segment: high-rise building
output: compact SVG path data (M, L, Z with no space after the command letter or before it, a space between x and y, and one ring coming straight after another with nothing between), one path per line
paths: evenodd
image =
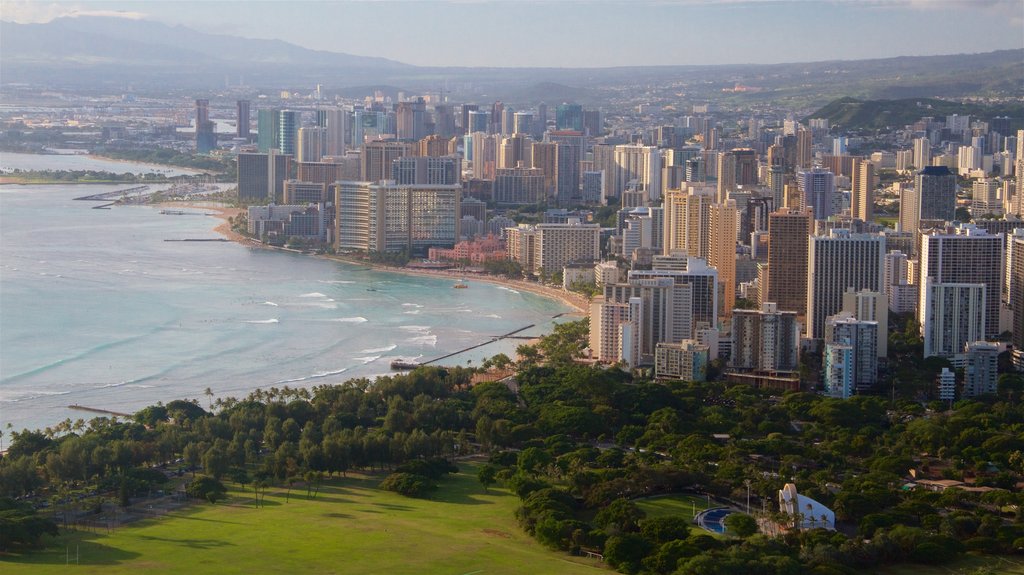
M518 166L530 167L533 163L532 157L533 145L533 141L528 135L522 134L516 134L501 138L498 151L498 168L514 168Z
M956 175L944 166L929 166L918 172L915 178L915 188L919 205L919 220L940 220L951 221L955 220L956 196Z
M677 343L657 343L655 354L655 375L656 379L678 380L694 382L705 381L709 359L709 347L691 339L687 339Z
M488 111L470 110L467 113L467 118L468 124L467 133L474 133L481 132L487 134L494 133L491 131L490 120L490 115Z
M313 182L305 182L297 180L286 180L284 183L284 193L283 204L302 205L313 203L321 204L329 202L327 194L328 189L326 184Z
M398 252L425 253L429 247L452 247L459 239L458 220L461 185L404 185L385 183L343 181L333 185L335 201L336 250L350 249L374 252Z
M992 234L971 224L959 224L954 227L941 230L930 230L921 237L920 266L921 288L918 307L918 318L925 341L925 355L955 356L962 353L964 345L970 341L996 338L999 332L999 312L1003 271L1004 235ZM959 329L960 339L949 338L952 322L959 322L952 314L967 311L979 304L983 318L980 324L973 320L967 323L957 323L965 328ZM943 289L944 285L957 286L981 286L980 298L973 287ZM963 299L954 300L949 298L970 298L969 302ZM972 332L976 329L982 329L979 333Z
M398 102L396 113L397 139L402 140L413 140L417 141L427 136L427 131L426 127L427 121L426 105L422 97L412 101Z
M257 114L258 118L257 125L258 132L257 136L258 148L259 152L266 153L272 149L276 149L280 150L279 138L279 132L280 110L276 109L259 109Z
M196 99L195 104L196 119L195 134L196 153L201 154L206 154L216 148L217 144L215 129L215 123L209 119L209 101L206 99Z
M555 195L558 206L566 206L579 199L580 187L580 165L585 147L583 132L557 130L548 133L549 141L556 143L556 160Z
M645 146L637 144L616 145L613 154L613 159L615 167L613 188L620 194L634 181L638 191L645 192L646 199L655 204L660 200L662 192L662 184L661 180L662 162L660 150L653 146Z
M813 134L812 130L801 128L796 131L795 152L795 169L806 169L811 168L813 156Z
M664 228L663 253L668 254L677 250L683 250L687 255L707 259L710 245L710 207L713 203L713 188L702 188L689 187L679 190L670 190L665 194L664 213Z
M974 397L979 395L990 394L994 395L997 391L998 371L998 357L1002 350L1000 344L993 342L978 341L967 343L965 347L966 364L964 370L964 397Z
M917 138L913 140L913 166L919 171L931 165L931 141L927 138Z
M540 204L546 200L545 179L543 171L537 168L515 167L517 168L497 168L494 184L494 201L500 205Z
M716 203L723 203L735 189L736 185L736 156L731 152L723 152L718 154L717 163L717 186L715 199Z
M236 121L236 137L249 141L250 136L250 125L251 119L250 104L250 100L238 100L236 103L237 108Z
M1009 255L1007 264L1010 269L1008 274L1009 280L1009 302L1012 312L1012 322L1011 327L1014 363L1018 370L1024 369L1024 231L1017 230L1009 236L1008 240L1012 246L1008 251Z
M323 151L323 155L328 156L341 156L345 155L346 149L346 134L349 128L348 123L348 115L345 110L334 108L317 110L317 125L325 130L325 147Z
M1000 189L1000 183L998 179L990 178L983 178L973 182L972 197L972 201L970 210L972 217L977 217L983 215L1001 215L1003 211L1002 204L998 196Z
M764 303L760 310L735 310L732 317L732 328L731 333L732 353L729 363L730 369L740 371L777 372L795 372L798 368L799 340L799 324L795 312L779 310L773 302Z
M600 259L600 225L579 223L578 220L563 224L544 223L531 226L523 225L509 230L510 238L514 235L518 236L514 242L510 240L508 247L509 258L518 261L526 272L534 274L552 274L562 272L565 265L571 263L593 262ZM532 249L522 247L532 245ZM530 241L525 238L532 235Z
M488 180L494 181L495 176L495 172L498 166L498 156L500 137L482 132L474 132L472 135L472 159L473 177L477 179Z
M242 153L237 156L237 186L239 199L243 202L278 202L283 201L284 193L284 182L289 176L292 157L271 152L266 154L262 153Z
M878 339L874 347L877 351L879 359L887 357L888 330L888 299L886 294L865 289L858 291L849 288L843 295L842 314L847 314L856 320L874 322L881 326L878 330ZM888 259L889 254L885 254Z
M396 159L392 162L392 169L390 178L400 185L422 185L443 186L460 184L461 178L461 159L455 156L436 157L428 156L404 156Z
M851 216L869 223L873 217L873 199L876 182L874 164L869 161L860 159L855 161L851 186Z
M736 246L738 214L735 200L728 200L723 204L715 204L709 207L709 228L712 232L708 234L709 246L707 250L708 255L707 262L718 271L718 277L723 289L722 299L722 317L727 318L731 317L735 303L736 281Z
M289 110L281 110L279 114L278 129L278 144L282 154L295 156L297 152L298 131L301 125L301 112Z
M325 154L324 153L326 146L326 130L321 127L303 127L299 129L298 136L297 157L299 162L320 162Z
M826 319L824 336L825 344L824 364L825 372L824 381L827 393L835 397L847 398L854 392L862 392L870 390L878 382L878 359L880 355L877 346L880 334L883 338L888 330L877 321L869 321L857 318L854 314L844 311Z
M582 106L578 104L563 103L557 106L555 115L556 125L556 130L568 130L583 133L585 128L583 110Z
M516 134L533 135L535 132L533 128L533 114L528 112L514 112L513 133Z
M380 140L364 143L361 158L360 180L374 182L390 178L392 173L392 163L399 158L412 155L414 147L411 143Z
M835 177L832 172L819 168L797 172L797 182L803 201L801 208L811 210L815 220L824 220L833 214L835 187Z
M768 228L768 265L767 282L761 285L761 303L775 302L781 310L796 312L801 319L807 315L807 290L808 250L809 238L813 230L813 219L810 213L782 207L769 215Z
M829 236L814 236L809 239L807 283L807 337L811 339L821 339L824 333L825 319L842 310L843 295L848 289L861 290L866 289L881 293L884 273L885 235L853 234L844 229L832 229Z

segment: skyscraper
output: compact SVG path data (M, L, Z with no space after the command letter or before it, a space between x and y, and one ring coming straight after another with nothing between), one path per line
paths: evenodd
M811 339L821 339L824 333L825 319L842 310L843 294L850 288L857 290L867 289L881 293L884 273L885 235L853 234L844 229L832 229L829 236L814 236L809 239L808 249L807 298L807 337Z
M761 303L775 302L781 310L796 312L798 316L803 317L807 315L807 287L808 251L809 237L813 231L813 219L809 213L787 208L780 208L768 216L768 265L767 284L761 286Z
M613 152L613 159L615 167L613 189L619 194L629 186L630 182L636 182L637 190L645 192L647 200L655 204L661 199L662 189L661 175L662 171L662 160L660 150L653 146L645 146L637 144L616 145Z
M557 130L569 130L583 133L585 128L584 124L583 109L581 105L575 104L564 103L557 106L555 117Z
M723 204L715 204L709 207L709 228L712 232L708 234L709 247L707 251L708 255L708 264L717 270L719 281L723 288L722 301L722 316L726 318L731 317L735 303L736 281L736 247L738 212L735 200L728 200Z
M996 337L999 332L999 313L1003 272L1003 259L1004 235L991 234L970 224L960 224L955 227L942 230L932 230L922 236L920 257L921 273L918 318L925 341L925 355L939 355L962 354L963 346L970 341ZM953 315L957 309L968 312L967 302L952 298L970 297L977 300L975 285L981 286L981 301L971 301L970 306L980 305L984 321L980 325L981 333L975 334L969 330L960 330L962 341L944 337L930 346L929 335L950 334L951 322L957 321ZM943 291L946 284L973 287ZM970 329L974 330L979 324L974 323Z
M266 153L272 149L276 149L280 150L279 137L280 110L274 109L258 109L258 115L257 127L258 131L257 138L259 152Z
M360 176L362 181L375 182L390 178L392 174L392 163L399 158L411 155L414 145L410 143L379 140L364 144L361 156L361 165Z
M931 165L931 141L927 138L917 138L913 140L913 166L919 171Z
M929 166L919 171L915 177L916 200L918 204L918 222L931 219L949 221L955 221L956 197L956 175L945 166Z
M238 100L236 104L237 105L236 128L236 137L249 141L250 136L250 125L251 119L250 104L250 100Z
M729 194L735 190L736 184L736 156L731 152L723 152L718 154L717 163L717 187L715 199L716 203L722 203L729 198Z
M301 125L301 113L297 111L285 110L281 110L279 114L277 143L282 154L295 156L297 154L298 136L298 131Z
M876 184L874 165L869 161L861 159L855 161L851 189L851 216L869 223L873 217L873 197Z
M319 127L301 127L298 132L298 144L296 152L297 156L299 162L320 162L323 156L326 145L326 129Z
M206 99L197 99L195 102L196 123L195 132L195 140L196 152L199 154L206 154L216 148L217 142L215 131L215 124L209 118L209 101Z
M799 337L799 325L795 312L780 310L775 303L764 303L760 310L735 310L732 319L732 353L729 365L732 370L771 372L792 372L798 369Z
M322 155L336 157L345 155L346 147L345 140L346 133L348 129L348 115L345 110L336 108L320 109L317 115L318 120L317 125L321 127L325 130L325 141L326 145Z
M830 171L820 168L815 168L797 173L797 182L803 201L802 208L812 210L814 220L825 220L834 213L835 177Z
M566 206L579 199L580 183L580 164L585 146L584 136L580 131L552 131L548 135L550 141L556 144L556 158L557 170L555 180L555 195L558 206Z

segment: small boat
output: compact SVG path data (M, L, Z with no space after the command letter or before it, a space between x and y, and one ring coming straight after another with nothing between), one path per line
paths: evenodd
M366 291L373 292L379 291L375 288L367 288Z
M463 283L457 283L452 287L455 289L465 289L469 287L467 284Z

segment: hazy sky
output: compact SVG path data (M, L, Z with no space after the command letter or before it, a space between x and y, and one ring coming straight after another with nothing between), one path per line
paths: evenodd
M276 38L311 48L390 58L411 64L446 66L567 66L578 67L636 65L770 63L979 52L1024 47L1024 0L559 0L537 1L499 0L197 1L183 0L39 2L0 0L0 19L35 23L59 16L79 14L114 14L184 25L201 30L256 38Z

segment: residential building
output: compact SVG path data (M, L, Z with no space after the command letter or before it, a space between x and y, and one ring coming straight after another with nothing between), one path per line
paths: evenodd
M657 343L655 354L655 375L656 379L680 380L694 382L705 381L709 359L709 347L691 339L687 339L677 343Z
M852 234L846 229L833 229L828 236L814 236L809 239L807 282L807 337L811 339L822 339L824 332L825 318L842 311L843 295L848 289L862 290L866 289L880 293L883 287L885 243L885 236L880 234Z

